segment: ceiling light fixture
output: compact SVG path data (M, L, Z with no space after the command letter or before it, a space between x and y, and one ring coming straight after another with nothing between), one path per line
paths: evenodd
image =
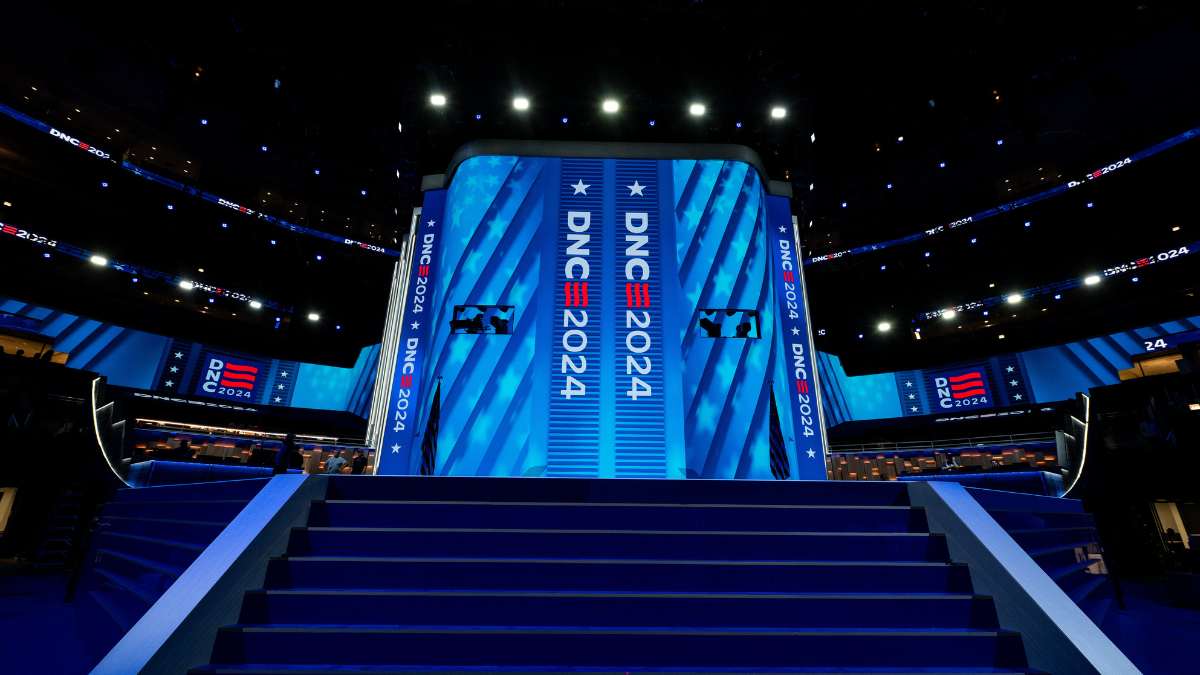
M430 104L436 107L441 107L445 106L447 102L447 98L444 94L440 93L434 93L430 95L429 100Z
M1091 286L1099 284L1101 281L1101 276L1094 274L1085 277L1083 281L1085 285Z
M611 114L617 113L620 109L620 103L615 99L610 98L603 100L601 108L604 113Z
M307 320L314 322L319 321L320 317L319 313L312 312L307 313Z
M698 102L694 102L689 105L688 110L689 114L695 117L703 116L706 112L706 106L703 104Z
M770 117L773 119L784 119L787 115L787 108L780 106L775 106L770 109Z
M1006 301L1010 304L1018 304L1024 300L1023 296L1018 293L1011 293L1006 297Z
M877 324L877 331L881 333L885 333L890 331L892 326L890 322L882 321Z
M529 99L523 96L518 96L513 98L512 105L515 110L522 111L528 110L530 106L530 102Z
M107 266L109 260L105 257L100 255L93 255L89 257L89 262L94 265L101 266Z

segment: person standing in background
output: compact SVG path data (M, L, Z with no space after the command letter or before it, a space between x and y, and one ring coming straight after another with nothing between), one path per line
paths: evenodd
M358 450L356 449L353 454L351 464L351 473L354 475L361 475L364 471L367 465L367 459L362 450Z
M342 452L339 450L334 452L334 456L327 460L326 465L325 472L331 474L340 473L341 469L347 464L346 458L342 457Z

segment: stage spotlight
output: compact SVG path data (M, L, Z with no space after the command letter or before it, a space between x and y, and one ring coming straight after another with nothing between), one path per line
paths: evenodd
M904 141L904 137L902 135L897 137L897 143L901 143Z
M892 326L890 322L882 321L877 324L877 331L881 333L885 333L890 331Z
M565 125L569 123L569 118L565 116L561 118L561 122L564 126Z
M1013 293L1006 296L1006 301L1010 304L1018 304L1024 300L1023 296L1018 293Z
M107 266L108 262L107 258L99 255L92 255L89 260L93 264L99 266Z
M265 152L264 153L269 151L269 149L267 145L261 145L260 148L261 152Z
M248 305L253 309L262 309L262 303L257 300L251 300Z
M203 126L207 126L208 122L208 120L203 118L201 119L200 120L200 124Z
M1180 230L1181 229L1180 226L1176 225L1177 226L1173 226L1171 229L1172 232L1176 232Z
M602 111L608 114L612 114L617 113L620 109L620 103L615 99L605 99L602 103Z
M512 100L512 105L515 110L522 111L528 110L530 106L530 102L528 98L519 95Z
M946 162L943 161L938 163L939 168L945 168L946 166Z
M1101 281L1101 276L1093 274L1085 277L1083 281L1085 285L1091 286L1099 284Z
M648 125L651 127L655 127L656 125L656 120L652 119L650 121L649 119Z
M740 129L743 127L743 123L740 121L736 121L735 124L735 128Z
M430 95L429 100L430 104L436 107L441 107L445 106L447 102L447 98L444 94L438 93L434 93Z
M943 319L947 319L947 320L955 318L958 315L955 309L950 308L943 310L942 315L941 315Z
M1004 144L1004 140L1002 139L997 139L996 141L996 145L998 146L1002 146Z
M179 287L184 290L191 291L194 287L194 283L189 280L183 280L179 282Z
M773 106L770 111L770 117L773 119L784 119L787 114L787 109L781 106Z
M321 174L321 170L318 168L314 168L313 171L314 175L320 176L319 175Z
M688 110L689 114L696 117L703 116L706 111L706 106L701 103L691 103Z
M314 322L319 321L320 315L314 312L307 313L307 320Z

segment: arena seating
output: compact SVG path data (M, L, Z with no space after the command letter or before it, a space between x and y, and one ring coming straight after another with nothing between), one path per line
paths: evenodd
M195 674L238 673L554 671L558 670L710 672L1028 672L1020 634L999 628L991 600L974 594L966 566L950 563L944 538L929 533L922 510L910 507L905 485L891 481L872 483L347 477L333 476L325 500L313 504L306 527L294 529L286 556L270 560L264 588L246 594L239 623L221 628L209 664L191 671Z

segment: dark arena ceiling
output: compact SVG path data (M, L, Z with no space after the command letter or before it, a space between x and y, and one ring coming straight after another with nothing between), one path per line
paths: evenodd
M122 274L17 241L0 241L1 294L244 351L344 365L381 335L393 259L341 240L396 250L404 239L423 174L442 173L457 146L480 138L739 143L758 151L773 178L790 182L806 255L823 255L932 229L1075 181L1081 184L1041 200L901 245L813 264L806 271L818 348L838 354L849 373L903 369L1048 344L1199 313L1192 242L1200 239L1193 194L1200 138L1137 154L1199 126L1200 27L1194 2L972 3L564 2L447 2L355 10L200 6L140 13L99 6L57 12L27 4L9 9L0 65L0 104L70 133L163 178L332 236L307 236L142 177L7 116L0 116L0 220L127 264L262 299L264 308L188 292L162 279ZM1105 277L1103 270L1162 253L1162 263ZM602 115L600 100L619 99L620 114ZM513 110L513 96L528 97L528 110ZM701 118L687 114L693 101L707 108Z

